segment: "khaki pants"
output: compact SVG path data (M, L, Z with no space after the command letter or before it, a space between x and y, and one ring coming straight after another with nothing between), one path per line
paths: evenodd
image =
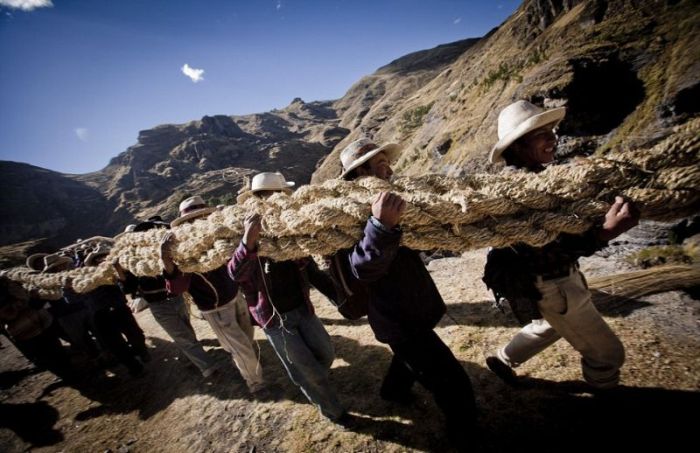
M202 312L202 316L210 325L222 347L232 355L233 361L239 370L249 389L255 389L263 383L262 368L254 349L253 336L253 330L248 313L247 306L240 293L231 302L216 309Z
M498 351L498 355L501 360L513 367L523 363L562 337L570 343L582 356L581 362L584 379L593 386L599 388L614 387L619 381L619 370L625 358L623 345L604 320L592 303L590 293L581 273L573 269L570 275L562 278L544 281L539 277L536 285L543 297L538 306L544 319L535 320L524 327L505 347Z

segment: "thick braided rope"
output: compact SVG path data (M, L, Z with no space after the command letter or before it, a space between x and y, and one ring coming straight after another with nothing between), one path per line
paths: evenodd
M540 246L552 241L562 232L577 234L585 231L606 212L614 195L622 195L633 201L646 219L669 220L698 212L700 205L700 118L675 129L673 135L649 149L613 153L605 157L593 157L564 165L551 166L537 174L509 170L500 174L478 174L457 178L434 175L398 178L392 184L375 178L363 178L354 182L331 180L318 185L303 186L291 195L276 193L264 201L253 197L237 205L228 206L192 223L175 227L172 255L181 270L188 272L202 272L217 268L227 261L242 236L244 216L253 212L260 213L264 222L259 254L281 260L313 255L326 255L351 246L361 237L363 227L370 213L370 205L380 191L394 191L407 201L407 207L401 221L403 231L402 244L415 249L443 249L458 252L486 246L502 247L519 242ZM73 270L59 274L30 274L26 268L11 269L6 275L46 295L54 295L64 280L70 277L77 292L85 292L115 280L110 264L117 256L122 266L137 275L157 275L162 272L158 251L164 230L151 230L146 232L125 234L117 240L105 262L97 267Z

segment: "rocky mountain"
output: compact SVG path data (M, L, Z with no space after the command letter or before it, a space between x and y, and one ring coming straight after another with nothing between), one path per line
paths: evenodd
M349 131L341 127L331 102L305 102L297 98L286 108L264 113L239 116L205 116L200 120L178 125L162 125L139 133L138 142L116 157L101 171L82 175L66 175L20 163L0 162L0 187L3 193L0 222L0 246L40 238L44 240L28 242L21 247L6 247L0 254L16 256L40 249L51 249L71 242L78 237L97 235L112 235L123 230L126 224L158 214L166 218L175 218L179 201L192 194L199 194L212 204L233 203L247 176L260 171L283 171L288 180L301 184L308 183L318 164Z
M80 176L78 180L98 189L120 209L142 218L157 214L170 218L176 214L178 201L191 194L198 194L214 204L233 201L246 176L259 171L283 171L287 179L300 184L308 183L311 175L317 165L349 131L338 126L339 121L330 102L316 102L306 103L297 98L286 108L265 113L240 116L206 116L199 120L180 125L165 125L140 132L137 144L111 160L108 166L99 172Z
M47 246L57 247L72 242L77 238L95 234L95 222L103 223L103 231L113 230L131 217L128 213L115 212L116 204L110 200L100 191L70 176L22 163L0 161L0 192L2 196L0 207L0 236L2 245L42 238L48 242Z
M487 170L486 155L495 141L497 115L501 108L519 98L547 106L567 105L568 113L559 130L563 154L603 152L611 148L641 146L652 142L669 127L683 122L700 111L700 8L696 1L624 0L530 0L525 2L502 25L479 40L472 40L453 61L444 61L426 69L393 67L400 59L354 85L343 98L335 103L342 125L352 130L315 174L313 180L318 181L334 176L339 170L338 153L349 142L365 133L380 142L395 141L406 148L396 168L405 174L419 174L427 171L453 174Z
M140 132L138 142L116 157L101 171L83 175L63 175L23 164L3 163L0 167L0 181L8 202L3 202L0 245L46 237L54 243L92 234L115 234L129 221L157 214L172 218L180 199L196 192L214 203L232 203L246 176L255 172L278 170L299 184L336 177L340 170L338 154L351 141L366 134L379 142L396 141L405 149L395 168L406 175L434 172L456 175L474 171L492 171L485 158L495 140L497 112L515 99L527 99L544 106L566 105L569 111L559 130L562 155L603 153L612 148L641 146L655 142L666 130L698 114L700 107L700 9L694 0L526 0L505 22L482 38L468 39L403 56L356 82L340 100L307 103L298 98L285 108L265 113L239 116L215 115L178 125L164 125ZM45 185L30 182L46 177ZM86 225L84 218L101 219Z

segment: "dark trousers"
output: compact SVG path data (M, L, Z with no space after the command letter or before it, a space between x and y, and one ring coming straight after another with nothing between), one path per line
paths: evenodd
M117 303L112 303L94 311L92 320L94 327L94 332L100 345L106 350L110 352L122 363L128 367L131 372L138 372L143 366L135 359L135 355L140 355L146 350L144 333L136 322L130 310L125 304Z
M114 311L113 313L118 321L120 330L126 338L134 353L138 355L142 355L148 351L145 342L145 336L143 330L141 329L128 306L125 303L119 302L114 303Z
M408 394L413 384L417 381L432 393L436 403L446 417L448 431L467 431L474 428L476 421L476 405L470 379L461 365L444 342L432 330L404 342L390 345L394 355L381 389L382 395L397 396Z

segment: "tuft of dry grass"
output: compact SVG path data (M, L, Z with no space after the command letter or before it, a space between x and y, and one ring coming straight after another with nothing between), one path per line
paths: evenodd
M683 246L679 245L668 245L664 246L652 246L633 253L629 255L625 258L627 262L633 265L644 269L662 265L669 265L692 264L694 261L693 257L689 254Z

